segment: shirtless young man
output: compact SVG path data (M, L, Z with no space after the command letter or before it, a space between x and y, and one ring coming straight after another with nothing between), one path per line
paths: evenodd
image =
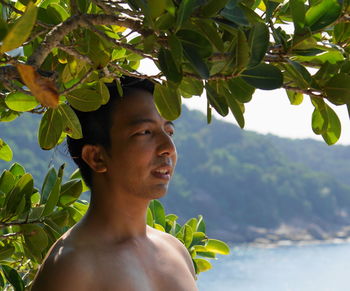
M83 219L59 239L52 248L40 269L33 283L32 291L186 291L197 290L194 269L190 255L182 243L172 236L152 228L146 225L146 215L149 202L165 195L177 160L176 149L172 139L174 125L160 116L155 106L152 95L153 87L149 81L126 78L123 82L124 97L118 97L116 85L110 88L111 97L109 102L93 113L78 113L83 125L83 140L68 140L69 151L81 170L84 179L91 189L91 201L89 210Z

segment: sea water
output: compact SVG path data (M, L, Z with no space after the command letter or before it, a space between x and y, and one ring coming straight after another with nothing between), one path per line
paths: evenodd
M213 269L199 275L198 286L200 291L316 291L350 291L350 243L345 243L341 244L323 244L303 246L289 246L272 248L240 247L232 247L230 256L219 256L218 260L212 261Z

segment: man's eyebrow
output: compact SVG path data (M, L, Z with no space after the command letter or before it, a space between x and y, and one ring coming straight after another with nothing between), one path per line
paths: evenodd
M129 123L129 126L134 126L145 123L158 123L154 120L149 118L137 118L133 120ZM173 122L171 121L167 121L166 120L165 125L170 125L174 127L175 129L175 126Z

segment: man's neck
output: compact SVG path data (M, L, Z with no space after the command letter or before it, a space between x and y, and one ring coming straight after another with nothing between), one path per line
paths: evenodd
M149 201L130 195L118 195L118 193L101 193L95 192L92 196L89 209L81 224L85 228L92 231L102 239L109 241L124 241L130 239L144 238L146 235L146 214Z

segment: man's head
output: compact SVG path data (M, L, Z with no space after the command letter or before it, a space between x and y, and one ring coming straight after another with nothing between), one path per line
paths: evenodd
M81 171L83 177L88 186L93 189L93 178L100 173L113 185L135 193L142 188L150 195L162 196L166 192L169 180L176 162L176 150L171 138L174 129L172 123L165 120L159 115L155 107L152 94L154 86L150 81L127 77L122 79L123 96L119 96L117 86L113 83L108 85L110 93L110 101L93 112L76 112L82 125L83 138L78 140L67 138L68 148L71 155ZM153 199L158 197L150 197Z

